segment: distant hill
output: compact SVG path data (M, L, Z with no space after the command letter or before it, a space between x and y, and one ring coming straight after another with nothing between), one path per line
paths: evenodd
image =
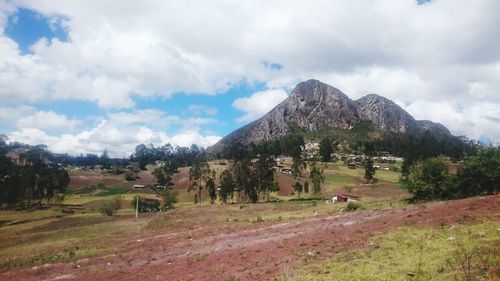
M278 139L290 133L294 125L306 131L313 132L330 128L350 130L360 123L370 122L383 132L403 133L429 131L434 135L451 135L448 129L443 125L426 120L422 121L417 120L394 102L384 97L374 94L370 94L354 101L338 89L317 80L308 80L298 84L292 91L289 97L261 118L245 126L234 131L220 140L212 149L218 150L226 145L234 143L247 144Z

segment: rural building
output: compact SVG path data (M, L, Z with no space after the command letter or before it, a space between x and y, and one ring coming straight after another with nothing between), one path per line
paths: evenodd
M359 196L350 195L346 194L338 194L332 198L332 202L334 203L339 202L349 202L359 200Z
M132 187L135 189L144 189L145 187L145 185L136 184Z

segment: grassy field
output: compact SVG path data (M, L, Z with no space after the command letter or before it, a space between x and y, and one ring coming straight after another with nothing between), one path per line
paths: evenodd
M112 195L115 193L110 191L111 195L99 195L83 194L67 196L66 204L82 204L82 207L72 213L68 213L68 208L54 207L48 209L28 211L0 211L1 222L0 233L0 268L22 267L38 265L49 262L76 259L99 253L108 252L121 245L116 238L126 233L131 234L137 233L149 222L149 217L146 216L137 220L133 219L134 211L131 206L131 201L133 194L121 195ZM98 212L99 205L105 201L117 197L121 198L122 208L115 217L105 216Z
M312 261L303 268L297 269L287 276L283 277L284 280L423 280L495 280L493 276L500 274L500 240L498 222L492 221L484 221L474 224L444 225L440 228L417 228L403 227L389 233L372 238L369 242L370 248L337 254L334 259L319 263ZM466 277L472 275L472 279Z
M172 230L185 229L209 224L214 225L231 225L237 227L242 227L266 221L292 221L320 215L338 214L343 212L345 204L326 203L323 199L312 199L313 195L285 195L271 194L271 198L280 201L276 203L240 204L220 205L210 206L207 201L209 195L203 191L203 206L193 206L193 192L187 192L189 168L181 168L174 178L179 195L179 202L177 208L166 213L142 214L135 220L132 198L138 193L146 195L154 192L146 190L135 190L125 186L121 179L94 171L73 170L72 175L79 183L66 192L64 204L75 206L72 213L70 207L53 207L49 209L26 211L0 211L0 269L34 266L50 262L75 260L94 255L113 252L127 241L121 238L124 233L129 237L148 230L167 227ZM350 170L344 164L337 163L324 166L326 179L325 184L328 195L348 185L362 190L367 189L362 184L363 169ZM393 197L363 196L361 203L361 209L379 209L400 207L407 204L405 200ZM121 198L121 207L116 216L105 216L98 211L103 203L115 198ZM388 171L377 171L377 176L391 185L387 188L399 190L397 173ZM227 166L214 161L210 166L217 171L217 177ZM150 178L147 171L142 171L143 180Z
M72 213L63 213L61 208L57 207L43 210L25 211L0 211L1 222L0 233L0 270L15 267L29 267L51 262L81 259L92 255L115 252L125 241L122 234L126 233L126 237L137 235L144 231L167 227L171 231L183 229L188 229L205 225L231 225L235 227L249 226L266 221L293 221L320 215L330 215L343 213L346 203L338 204L326 203L322 200L308 200L286 201L275 203L243 204L193 206L190 202L183 204L178 204L177 208L166 213L140 214L139 219L135 219L131 201L134 194L100 196L88 193L68 195L67 201L72 204L81 203L85 209ZM362 209L371 209L394 208L406 204L406 202L389 199L368 200L362 203ZM116 197L122 198L122 207L115 216L105 216L97 211L101 203Z

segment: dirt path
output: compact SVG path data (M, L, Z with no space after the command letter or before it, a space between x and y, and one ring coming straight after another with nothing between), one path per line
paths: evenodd
M343 251L364 247L370 247L368 240L371 236L389 231L397 227L409 225L422 226L431 226L471 221L483 218L500 220L500 195L495 196L472 198L463 200L412 206L401 209L375 210L351 213L334 216L316 217L296 222L263 222L244 229L237 229L227 225L199 228L173 233L167 231L146 233L141 237L130 237L126 247L122 252L73 262L53 264L28 269L14 270L0 273L0 280L226 280L232 277L238 280L266 280L288 272L308 259L322 260Z

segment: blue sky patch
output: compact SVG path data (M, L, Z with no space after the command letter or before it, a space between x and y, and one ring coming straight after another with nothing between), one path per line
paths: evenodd
M8 36L15 41L16 41L22 54L26 54L30 53L29 47L42 38L46 38L50 40L54 38L57 38L62 41L68 41L68 34L61 24L61 18L55 18L51 19L31 10L19 8L16 13L10 16L4 32Z

